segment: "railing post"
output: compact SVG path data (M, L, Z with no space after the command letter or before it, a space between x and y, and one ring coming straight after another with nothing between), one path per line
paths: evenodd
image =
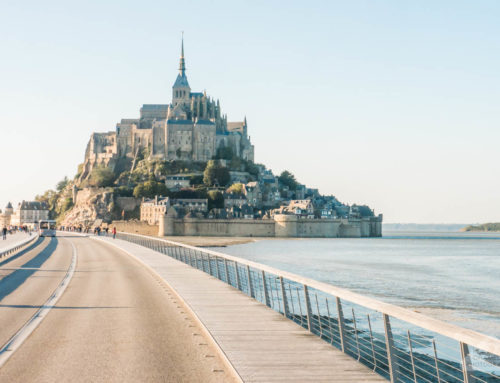
M345 332L345 323L344 318L341 301L339 297L336 297L336 301L338 318L338 327L341 346L342 353L346 351Z
M377 363L376 358L374 347L373 335L370 317L368 313L367 316L367 317L369 328L370 338L372 354L374 367L373 371L375 371L377 367Z
M437 383L439 383L441 382L440 375L440 371L438 363L437 349L436 348L435 340L433 339L432 341L434 354L435 364L437 380Z
M388 314L383 314L383 319L384 325L386 346L390 379L391 383L394 383L398 381L399 370L395 358L395 350L392 331Z
M229 273L227 260L228 259L224 258L225 273L226 279L226 283L230 285Z
M412 369L414 381L414 383L418 383L417 381L417 377L415 367L413 352L412 346L411 335L409 330L407 330L407 334L409 350L411 363L412 365Z
M267 286L266 281L265 271L263 269L261 272L262 277L263 293L264 291L265 304L269 307L271 307L270 299Z
M209 273L212 277L213 274L212 273L212 268L210 256L211 255L207 254L208 263L208 267Z
M357 328L357 324L355 315L354 308L352 308L352 312L353 322L355 334L356 344L357 348L358 358L357 360L359 361L361 357L360 351L359 340L358 332Z
M307 317L308 329L311 333L313 328L312 317L312 313L310 299L307 285L304 285L304 292L306 308Z
M221 277L219 267L218 257L216 256L215 255L215 260L216 272L216 276L220 281L221 279Z
M317 295L316 293L315 295L315 299L318 316L319 335L320 338L324 337L323 336L323 327L322 323L321 312L319 306Z
M460 347L462 363L463 379L464 383L473 383L474 381L472 377L473 368L472 366L469 348L467 344L460 342Z
M196 262L197 268L203 271L204 271L203 262L203 260L201 256L198 251L195 251Z
M285 288L284 281L283 277L280 276L280 283L282 296L283 306L283 314L285 318L287 318L289 313L286 294Z
M241 283L238 270L237 262L234 262L235 273L237 289L241 291Z
M247 264L247 273L248 283L250 295L253 298L255 298L255 294L251 277L251 273L250 268Z

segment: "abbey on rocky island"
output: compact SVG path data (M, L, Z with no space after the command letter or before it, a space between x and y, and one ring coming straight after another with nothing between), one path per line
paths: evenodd
M219 149L230 148L235 156L250 161L254 161L254 148L248 135L246 118L240 122L227 122L227 115L222 114L219 100L215 101L204 92L192 92L186 76L186 68L184 54L184 45L182 39L179 72L172 88L172 104L144 104L140 110L140 119L123 119L116 125L116 131L101 133L93 133L87 146L84 165L81 177L85 178L95 165L113 166L113 162L124 157L135 158L141 150L148 149L149 157L169 160L208 161L214 157Z

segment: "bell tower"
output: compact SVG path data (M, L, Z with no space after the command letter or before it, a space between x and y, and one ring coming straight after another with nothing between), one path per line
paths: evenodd
M179 73L173 86L172 91L172 103L174 107L180 103L185 104L190 104L190 96L191 90L185 73L186 69L185 63L184 52L183 36L182 35L181 46L181 53L179 67Z

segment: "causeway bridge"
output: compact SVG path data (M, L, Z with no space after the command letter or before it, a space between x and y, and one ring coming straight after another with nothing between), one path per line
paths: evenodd
M119 233L116 238L91 236L59 231L57 237L19 236L0 244L0 382L259 382L500 382L500 340L443 322L333 286L232 256L155 237Z

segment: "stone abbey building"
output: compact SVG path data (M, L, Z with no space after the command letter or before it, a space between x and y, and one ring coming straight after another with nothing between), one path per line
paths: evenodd
M254 161L254 148L248 135L246 118L240 122L227 122L227 115L222 114L219 100L215 101L204 92L192 92L185 71L184 46L182 42L179 72L172 88L172 102L168 104L144 104L140 110L140 119L123 119L118 123L114 132L100 133L93 133L87 146L83 171L80 177L85 178L96 164L102 164L112 167L118 158L128 157L132 159L143 149L147 148L151 158L156 158L166 160L176 160L207 161L213 158L219 148L231 148L234 155L246 160Z

